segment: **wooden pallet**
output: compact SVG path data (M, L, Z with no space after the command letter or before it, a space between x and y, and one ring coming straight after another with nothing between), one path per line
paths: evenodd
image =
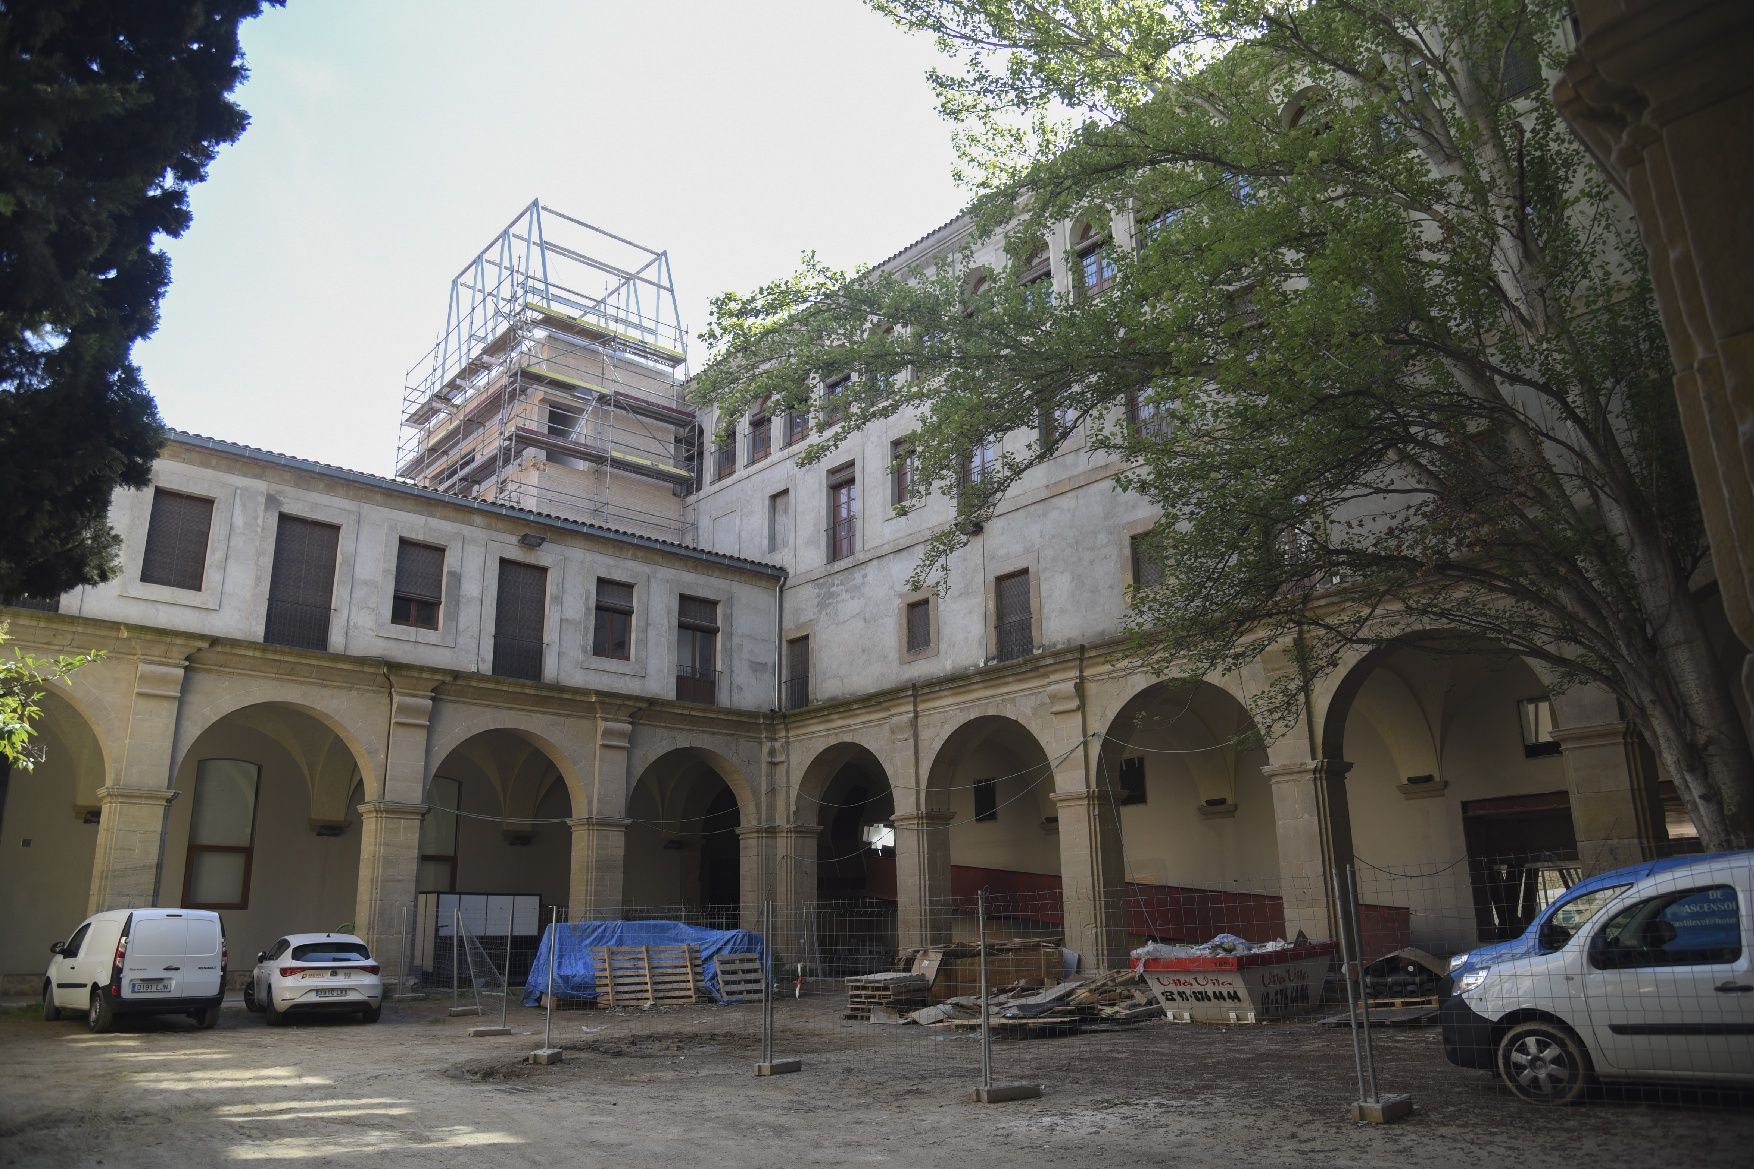
M926 1006L931 984L923 977L905 972L888 972L874 975L852 977L846 980L848 998L847 1019L869 1021L872 1007L885 1007L902 1015Z
M599 1007L642 1005L648 1002L663 1003L697 1003L701 1001L704 987L698 948L692 945L674 946L597 947L593 949L596 972L595 985Z
M763 982L762 961L760 955L754 954L721 955L715 963L720 990L726 1002L758 1001L762 998Z

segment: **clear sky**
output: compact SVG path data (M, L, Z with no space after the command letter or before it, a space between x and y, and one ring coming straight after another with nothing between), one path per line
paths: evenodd
M500 0L296 0L243 26L251 77L235 94L253 122L191 193L192 227L167 246L174 267L158 333L134 352L168 426L377 473L391 472L406 374L441 331L450 278L532 199L668 253L690 337L705 326L711 296L787 274L807 247L838 266L878 261L955 215L965 198L952 182L949 127L937 118L924 72L936 58L931 41L903 33L852 0ZM690 342L696 369L705 346Z

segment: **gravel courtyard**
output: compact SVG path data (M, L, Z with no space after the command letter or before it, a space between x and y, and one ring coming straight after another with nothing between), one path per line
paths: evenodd
M0 1103L0 1165L31 1169L97 1165L147 1169L261 1161L297 1165L521 1166L803 1166L879 1165L991 1167L1250 1164L1414 1166L1465 1165L1745 1165L1754 1140L1754 1101L1745 1096L1601 1092L1583 1107L1545 1111L1515 1102L1483 1076L1449 1067L1431 1030L1385 1032L1377 1045L1381 1089L1412 1093L1417 1108L1411 1120L1389 1128L1357 1127L1345 1112L1356 1093L1348 1033L1303 1023L1256 1028L1222 1028L1150 1022L1131 1029L995 1044L995 1081L1045 1084L1041 1099L981 1107L965 1101L978 1076L979 1046L973 1035L842 1021L839 1001L829 994L779 1005L776 1056L803 1058L802 1074L761 1079L758 1006L557 1012L553 1031L565 1061L547 1068L522 1062L542 1038L541 1013L512 1008L512 1037L468 1038L479 1019L446 1017L446 1002L391 1004L377 1026L328 1019L273 1030L232 1003L213 1032L180 1020L135 1021L112 1035L91 1036L79 1022L45 1023L26 1010L0 1017L0 1050L9 1076Z

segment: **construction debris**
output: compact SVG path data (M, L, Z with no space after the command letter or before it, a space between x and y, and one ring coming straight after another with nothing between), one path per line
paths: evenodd
M1044 1038L1075 1034L1089 1027L1124 1026L1164 1015L1135 972L1125 970L1039 985L1032 979L1019 979L991 993L988 1020L997 1038ZM978 995L959 995L891 1017L897 995L924 991L924 976L898 972L849 980L849 1017L872 1022L898 1022L963 1031L980 1025L981 1003ZM902 982L907 978L918 978L918 983ZM890 995L884 1002L874 996Z
M846 979L848 997L847 1020L872 1021L873 1007L896 1013L898 1022L902 1014L926 1006L930 983L922 976L906 971L893 971L855 977Z

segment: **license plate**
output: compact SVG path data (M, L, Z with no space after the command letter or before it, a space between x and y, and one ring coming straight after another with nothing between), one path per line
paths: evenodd
M163 992L169 989L169 979L142 979L130 981L130 993L142 993Z
M335 998L347 996L348 991L344 989L319 989L315 991L316 997L327 998Z

